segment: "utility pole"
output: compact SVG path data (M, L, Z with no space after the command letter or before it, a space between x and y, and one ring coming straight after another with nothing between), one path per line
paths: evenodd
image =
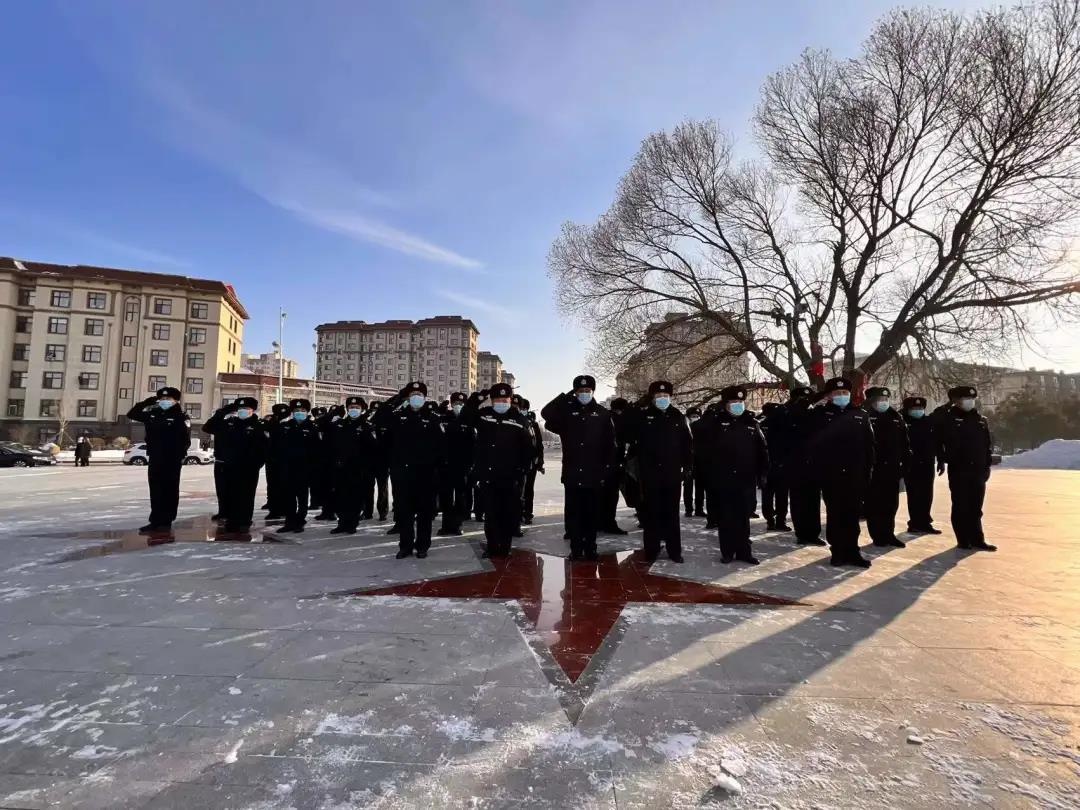
M314 353L314 362L311 388L312 390L311 396L312 406L316 406L318 361L317 343L312 343L312 349Z
M277 403L280 404L284 401L283 393L284 367L284 357L283 340L284 326L287 315L283 308L279 308L279 340L274 344L278 353L278 363L279 367L277 397Z

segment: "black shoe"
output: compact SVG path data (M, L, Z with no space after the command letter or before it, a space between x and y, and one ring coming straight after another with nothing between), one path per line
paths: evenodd
M284 514L270 512L270 513L266 515L264 519L267 521L280 520L284 518Z
M845 556L836 554L835 551L831 556L830 561L830 565L838 567L843 566L848 564Z
M415 556L419 559L423 559L427 558L429 552L425 551L417 551Z
M913 534L932 535L938 535L942 534L942 531L932 526L916 527L909 526L908 527L908 532Z
M861 553L857 552L849 558L847 564L856 567L868 569L872 564L870 560L862 556Z
M519 528L512 533L512 537L515 538L522 538L525 536L524 535L523 531Z
M659 557L659 551L652 551L642 550L642 559L648 563L652 563L656 561Z
M335 535L340 534L355 534L357 529L339 525L330 531L330 533Z
M614 524L611 526L601 530L603 533L608 534L621 536L628 535L628 532L616 524Z
M789 532L793 531L792 527L782 522L775 525L775 530L779 532Z
M686 510L685 512L685 516L688 517L693 517L694 515L693 511L691 510Z
M372 513L362 513L359 518L362 521L371 520L373 516Z
M489 549L485 548L482 553L481 556L482 559L488 559L492 557L493 553Z
M572 551L567 555L566 559L573 562L581 561L585 559L583 553Z
M755 566L760 564L760 562L757 558L750 554L743 555L736 555L735 560L746 563Z
M396 559L401 560L412 556L413 552L411 551L399 550L396 555Z
M261 506L259 508L260 511L266 511L270 509L270 505L267 501L267 503L265 503Z
M400 528L396 523L385 533L388 535L395 535L400 534Z
M901 548L906 548L906 543L898 538L894 536L885 544L892 547Z
M526 516L522 518L522 523L525 525L531 525L533 522L533 516Z
M722 564L729 564L735 560L736 556L731 553L722 553L721 560Z
M797 540L797 545L810 546L814 546L823 547L827 545L827 543L819 538L806 540L802 539Z
M220 513L216 513L212 515L210 519L213 521L219 521L223 519L223 517Z
M138 529L138 533L146 533L156 531L158 530L158 527L153 524L146 524Z
M285 533L298 532L300 529L296 524L286 523L277 529L277 533Z
M776 529L776 525L774 521L770 519L766 519L766 524L767 530L772 531Z
M684 557L680 554L670 554L669 552L668 557L671 562L680 564L684 563Z
M706 517L706 513L703 511L699 510L695 510L693 514L694 517Z
M969 543L967 543L957 542L957 548L963 550L970 550L974 547Z
M563 540L569 540L571 539L569 533L564 533L563 538Z
M378 518L380 522L384 522L387 518L387 514L383 513L380 513Z
M441 527L436 533L437 536L447 536L453 533L445 527Z
M223 527L223 532L236 534L248 532L250 529L250 525L245 525L226 522Z
M756 519L761 517L757 511L753 511L750 515L751 520L752 519Z
M983 542L981 543L976 543L971 545L971 548L975 550L993 552L997 551L997 546Z
M708 530L713 529L717 529L719 528L718 523L712 522L707 522L705 528Z

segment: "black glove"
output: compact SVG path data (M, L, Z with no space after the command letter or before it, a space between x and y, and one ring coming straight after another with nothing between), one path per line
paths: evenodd
M937 464L937 474L940 476L944 474L946 467L944 461L939 461Z
M140 403L142 407L151 407L157 403L158 397L155 395L145 399Z

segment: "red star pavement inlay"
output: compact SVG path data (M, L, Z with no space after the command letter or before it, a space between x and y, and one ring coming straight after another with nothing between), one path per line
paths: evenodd
M525 615L572 684L577 682L628 603L654 603L748 605L795 605L794 601L649 573L650 564L639 550L600 554L598 562L569 562L560 557L515 548L507 558L490 560L495 570L353 592L354 596L392 595L434 598L514 599L521 602Z

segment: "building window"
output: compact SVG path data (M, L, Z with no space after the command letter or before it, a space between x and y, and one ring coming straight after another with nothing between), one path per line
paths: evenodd
M61 317L55 316L49 318L47 331L51 334L68 334L68 317Z
M209 304L204 302L192 302L190 308L190 318L195 319L206 320L209 316Z
M42 373L42 389L62 389L64 386L64 372L47 371Z
M148 392L155 393L160 389L167 385L165 376L153 375L148 376Z
M103 336L105 323L103 319L87 318L84 324L84 336Z
M78 417L89 418L93 418L97 416L97 400L87 400L79 399L77 405L77 413Z
M131 373L134 369L134 363L131 361L122 361L120 364L120 371L124 373Z
M135 347L136 343L136 336L123 336L123 347Z
M71 291L63 290L53 290L51 293L51 307L70 308L71 304Z
M87 345L82 347L82 361L85 363L100 363L102 356L102 346L97 346Z
M193 394L203 394L203 378L187 378L185 389L186 393Z
M66 345L62 344L47 344L45 347L45 353L44 357L47 362L63 362L66 358Z
M19 306L33 306L35 299L35 292L33 288L20 288L18 292L18 297L17 301Z
M196 420L201 419L201 404L197 403L184 403L184 410L190 419Z
M139 302L130 300L125 303L124 316L125 321L130 322L134 322L138 319L139 311Z
M7 417L23 417L24 415L25 401L21 399L9 399L7 405Z
M22 343L14 343L12 358L15 361L28 361L30 358L30 345Z
M21 315L16 317L15 322L15 331L18 333L30 333L32 329L32 316Z
M107 306L107 294L100 292L89 292L87 295L87 309L105 310Z
M131 398L132 392L130 388L120 388L118 393L118 397L122 402Z
M193 327L188 330L188 345L192 346L205 344L207 340L207 331L205 328Z
M168 365L168 350L152 350L150 353L150 366L163 367Z
M93 372L83 372L78 375L78 387L82 390L98 390L100 377L99 373Z
M200 369L205 368L205 354L200 352L189 352L187 355L187 368Z
M13 389L25 389L27 385L29 373L25 371L12 371L10 377L10 383L9 387Z
M170 340L171 326L168 324L154 324L152 328L152 338L155 340Z
M172 300L165 298L155 298L153 301L153 313L159 315L172 315Z
M51 399L43 399L40 401L39 414L40 417L55 417L59 416L59 400Z

